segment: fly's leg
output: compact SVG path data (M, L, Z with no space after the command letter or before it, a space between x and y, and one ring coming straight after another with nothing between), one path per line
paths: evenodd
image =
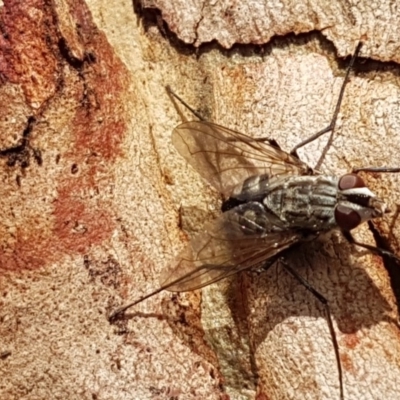
M396 173L400 172L400 168L398 167L363 167L361 168L353 168L352 171L353 173L364 172L369 172L388 173Z
M327 152L332 143L333 139L334 131L338 115L339 114L341 105L344 95L345 88L349 80L349 76L352 69L355 61L360 51L362 46L362 42L359 42L347 68L338 99L330 124L325 128L318 132L301 142L293 148L290 152L291 155L299 159L297 152L298 149L310 143L331 130L331 134L325 147L314 169L319 169L323 162ZM281 148L275 140L267 138L259 138L253 140L258 141L265 141L281 150Z
M324 306L326 314L327 321L331 336L333 346L336 360L339 378L340 392L340 399L343 400L344 399L343 386L343 376L342 369L339 352L339 348L334 329L329 305L328 300L315 289L302 277L292 268L287 264L285 260L281 258L279 261L286 271L291 275L302 285L317 298L320 303Z
M274 256L266 261L260 266L253 268L249 270L249 273L253 273L256 275L261 275L259 274L264 273L273 265L274 265L277 260L281 258L281 256L280 254L276 254L278 255Z
M349 231L342 231L343 236L347 239L349 243L366 249L375 254L385 257L389 257L399 262L400 262L400 259L393 253L392 252L382 248L363 243L356 241L352 235ZM368 224L371 230L375 229L373 226L371 221L368 221Z
M386 248L390 248L387 242L379 233L371 221L368 221L368 224L371 231L378 246L373 246L366 244L358 242L353 237L350 232L343 232L343 234L348 241L352 244L366 249L372 253L383 257L383 263L386 270L389 276L392 289L397 301L397 304L400 304L400 277L398 268L400 263L400 258L398 257Z
M303 141L297 145L291 150L290 154L298 158L297 150L302 147L315 140L327 132L331 131L331 134L325 147L314 169L319 169L332 142L335 127L344 94L345 88L349 80L349 75L362 46L362 42L359 42L351 59L344 78L337 103L330 124L325 128ZM169 94L176 99L190 111L195 116L201 121L206 121L204 117L200 114L171 89L171 87L167 84L166 89ZM254 141L268 142L271 145L279 149L280 149L280 145L273 139L267 138L255 138Z
M297 152L298 149L315 140L327 132L331 131L331 134L325 147L314 169L319 169L323 162L327 152L333 140L334 131L336 124L337 119L340 109L341 105L344 95L345 88L349 80L349 76L352 68L362 46L362 42L359 42L351 59L344 78L336 106L330 123L327 127L318 132L300 143L293 148L290 153L291 154L298 157Z
M206 119L187 103L178 95L173 91L169 85L167 85L166 88L167 93L169 94L176 99L185 107L196 117L201 121L206 122ZM281 148L275 139L265 138L254 138L250 140L256 142L267 142L272 146L280 150L281 150Z
M125 311L135 305L140 303L145 300L157 294L166 289L169 285L165 286L162 286L158 289L146 295L141 297L137 300L135 301L120 307L112 312L109 316L108 319L110 323L113 323L119 317L123 315Z
M169 85L167 85L166 88L167 93L169 94L176 99L183 105L195 116L201 121L206 121L202 116L187 103L178 95L173 91Z
M390 251L382 248L358 242L354 238L350 232L346 231L342 231L343 235L348 241L350 243L366 249L377 255L389 257L399 262L400 262L400 258L398 257ZM352 171L353 173L364 172L391 173L396 173L400 172L400 167L362 167L360 168L353 168ZM367 221L371 231L374 232L375 228L371 221Z

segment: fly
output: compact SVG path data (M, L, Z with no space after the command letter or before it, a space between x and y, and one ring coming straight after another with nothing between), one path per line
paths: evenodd
M285 269L311 292L324 305L336 359L340 386L340 399L344 399L342 372L338 346L327 300L286 263L282 255L285 250L298 243L314 239L322 233L336 229L341 231L350 242L378 254L398 258L388 251L355 241L350 231L364 222L381 217L388 211L385 203L366 187L362 179L355 172L338 177L323 175L300 160L296 150L327 132L331 132L327 147L331 143L338 114L350 71L361 48L361 42L352 57L344 79L332 120L329 126L298 145L289 154L282 150L275 141L254 139L243 134L204 120L178 96L167 87L168 92L182 103L198 117L201 121L186 122L176 127L172 134L172 142L178 152L203 178L223 195L222 214L215 220L206 224L200 233L192 237L188 245L170 266L163 279L163 284L156 290L114 311L109 317L112 321L129 308L165 290L177 292L199 289L244 270L262 266L269 267L279 259ZM396 172L396 168L376 169L370 168L365 170ZM316 167L320 166L325 155L324 151Z

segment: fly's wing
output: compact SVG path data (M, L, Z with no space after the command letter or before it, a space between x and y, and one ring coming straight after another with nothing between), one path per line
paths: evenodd
M185 122L175 128L172 135L172 142L177 150L198 173L221 193L226 196L230 195L234 187L241 183L250 176L266 174L269 176L287 174L305 175L311 171L309 167L297 158L264 141L256 140L245 135L213 123L202 121Z
M237 207L223 214L215 220L205 225L204 230L199 234L193 237L185 249L176 259L162 276L162 288L171 291L189 291L201 288L238 272L260 264L301 240L301 234L295 231L281 230L272 224L262 232L259 225L248 223L243 224L243 217L238 214Z

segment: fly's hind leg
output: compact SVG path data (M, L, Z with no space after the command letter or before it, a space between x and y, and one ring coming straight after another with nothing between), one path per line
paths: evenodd
M269 270L272 265L274 265L277 260L281 258L281 256L280 254L276 254L278 255L272 257L259 266L253 268L249 270L249 273L256 275L260 275L260 274L264 273Z
M343 384L343 376L342 369L339 352L339 348L335 332L333 327L333 323L330 309L329 304L327 299L309 284L309 282L302 277L291 267L288 264L283 258L279 258L279 262L287 272L291 275L315 297L317 298L320 303L324 306L329 329L335 354L339 378L340 392L340 399L343 400L344 399Z

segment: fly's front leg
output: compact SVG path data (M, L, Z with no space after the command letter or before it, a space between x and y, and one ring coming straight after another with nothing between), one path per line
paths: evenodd
M351 233L348 231L342 231L342 233L349 243L366 249L375 254L382 256L390 257L390 258L394 259L398 262L400 262L400 258L398 257L393 253L392 252L382 248L359 242L355 240ZM368 226L369 224L370 228L374 229L374 228L371 221L368 221Z
M356 241L350 232L346 231L341 232L350 243L366 249L370 251L375 254L382 256L386 256L391 258L400 263L400 258L390 251L377 246L373 246ZM396 173L400 172L400 167L361 167L359 168L353 168L352 171L353 173L364 172L389 173ZM372 232L376 232L376 229L371 221L368 221L368 224ZM385 211L388 212L388 210Z
M353 173L364 172L370 172L389 173L396 173L400 172L400 168L398 167L363 167L361 168L353 168L352 171Z
M331 131L331 134L325 147L314 169L319 169L323 162L327 152L332 142L334 131L336 124L341 105L344 95L345 88L349 80L349 76L352 69L355 61L358 56L362 46L362 42L359 42L347 68L338 99L330 124L325 128L314 134L294 147L290 152L291 155L299 159L297 151L300 148L310 143L318 138L324 134ZM279 149L281 149L279 145L275 140L267 138L259 138L253 140L256 141L267 142L271 145Z

